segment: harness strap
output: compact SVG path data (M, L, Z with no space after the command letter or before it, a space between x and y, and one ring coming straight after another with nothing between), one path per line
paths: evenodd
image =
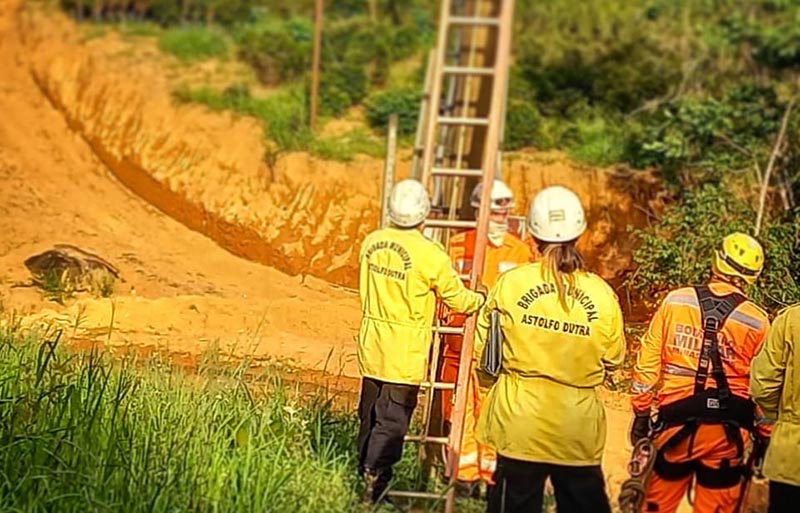
M704 285L695 287L701 314L701 320L703 327L703 342L696 375L694 395L702 394L705 390L710 366L717 386L718 394L716 403L709 398L708 408L726 409L731 392L724 370L718 344L718 334L720 329L734 310L745 301L745 296L736 292L723 297L713 295L708 286Z

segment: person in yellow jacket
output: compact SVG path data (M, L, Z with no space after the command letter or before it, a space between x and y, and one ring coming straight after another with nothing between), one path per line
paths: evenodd
M542 511L545 480L549 477L554 487L557 508L560 513L611 513L600 464L606 437L605 411L595 389L603 383L606 373L621 365L625 351L622 314L615 291L601 278L585 269L584 260L574 244L586 228L584 211L578 197L568 189L555 185L540 191L530 206L528 225L542 258L539 262L518 266L500 276L478 317L475 354L478 359L487 343L492 312L498 311L502 336L502 363L498 379L490 389L478 421L478 439L496 449L498 462L488 500L488 513L525 513Z
M471 291L465 287L442 246L424 237L420 229L430 209L428 193L419 181L408 179L393 186L389 201L389 217L393 226L370 233L363 241L360 252L360 275L359 286L362 314L358 343L358 361L362 380L359 406L360 428L358 436L359 470L365 481L364 500L373 503L383 500L392 476L392 466L401 459L404 439L416 404L420 384L424 379L432 336L431 331L437 297L453 311L470 314L477 311L484 302L484 294Z
M764 461L763 473L769 480L769 513L794 513L800 510L800 349L800 303L781 312L773 322L764 344L752 362L750 377L750 396L761 409L768 420L776 421Z

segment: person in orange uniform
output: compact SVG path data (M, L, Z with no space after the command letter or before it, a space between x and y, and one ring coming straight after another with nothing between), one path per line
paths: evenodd
M769 326L767 314L743 294L744 286L754 284L763 267L764 255L761 245L747 234L735 233L725 238L713 258L711 279L705 286L676 289L664 299L644 335L634 368L632 385L634 417L631 432L631 443L650 436L656 449L655 461L642 508L643 512L674 513L694 478L696 482L694 513L733 513L742 511L743 492L751 477L743 456L751 444L751 436L768 435L768 427L757 420L756 409L749 395L750 365L763 343ZM655 389L660 380L662 384L656 399L658 411L655 424L651 424L651 410Z
M513 192L505 183L494 179L492 186L487 248L485 254L482 284L489 288L493 287L500 274L521 264L529 263L533 258L530 246L508 231L509 227L508 219L514 204ZM474 376L470 381L458 471L459 491L474 494L480 491L477 487L480 481L491 483L496 464L496 454L488 447L478 444L475 433L475 429L484 395L474 384ZM470 230L451 237L449 253L453 263L460 274L465 275L471 273L476 239L476 230ZM446 335L444 341L440 377L442 381L453 383L457 380L462 339L461 335ZM442 391L443 418L448 426L454 399L452 391ZM480 206L482 184L478 184L471 194L471 206L477 210ZM467 316L459 314L449 314L448 326L463 326Z

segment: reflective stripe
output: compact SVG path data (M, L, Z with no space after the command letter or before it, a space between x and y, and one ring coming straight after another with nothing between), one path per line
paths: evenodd
M763 329L763 324L761 320L742 312L738 311L734 311L729 317L729 319L734 320L747 326L760 331Z
M478 452L472 452L466 453L461 455L459 461L459 466L462 466L476 464L478 463Z
M650 385L645 384L637 381L633 381L631 386L632 390L636 393L643 393L648 392L654 388Z
M456 260L456 267L461 274L465 273L470 271L472 267L472 263L473 263L472 259L465 259L461 258Z
M497 461L493 460L481 459L480 469L483 471L495 472L496 468L496 462Z
M695 377L697 371L690 369L671 363L669 363L664 366L664 372L667 374L678 376Z
M760 415L757 414L755 418L756 424L759 425L774 425L776 422L776 420Z
M681 294L679 295L672 295L667 297L667 302L671 304L681 304L699 307L699 303L696 296L690 295Z

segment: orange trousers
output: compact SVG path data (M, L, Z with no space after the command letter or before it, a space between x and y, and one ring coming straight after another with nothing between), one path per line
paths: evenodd
M468 393L465 411L464 427L461 445L457 478L459 481L474 482L481 480L488 483L493 483L493 476L496 466L497 456L493 449L478 442L476 434L477 422L485 396L481 391L480 387L476 386L477 378L474 372L472 372L468 384ZM441 379L446 382L456 382L458 373L458 358L453 358L445 355L442 362ZM452 391L446 391L442 398L443 412L443 418L451 420L454 398Z
M732 485L735 473L728 472L728 477L721 479L719 469L742 465L742 455L737 455L737 445L728 439L722 425L700 425L694 435L682 441L674 447L662 451L664 445L681 427L676 427L668 429L656 437L655 444L668 464L682 464L689 471L682 476L673 475L668 478L661 474L669 474L665 471L659 472L658 461L649 483L642 513L672 513L676 511L694 479L695 485L693 509L694 513L739 513L738 507L742 489L743 475ZM745 450L750 445L749 432L740 429ZM671 470L677 468L670 465Z

